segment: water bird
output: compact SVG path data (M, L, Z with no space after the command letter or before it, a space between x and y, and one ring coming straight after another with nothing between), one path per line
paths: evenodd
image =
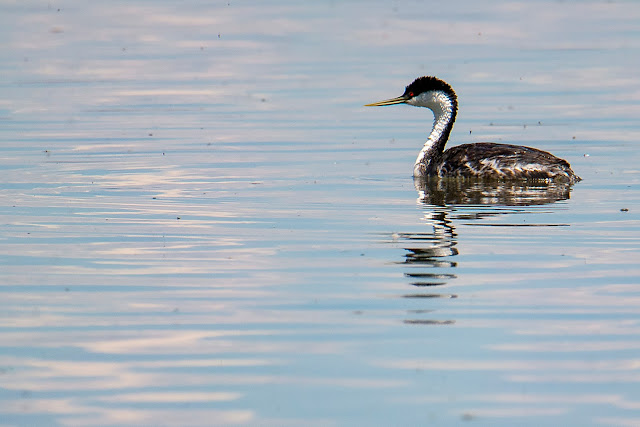
M398 97L365 105L366 106L383 106L399 104L408 104L413 106L430 108L434 116L433 127L426 142L418 155L414 167L413 178L444 177L472 178L486 180L521 180L565 182L572 184L581 180L573 171L568 162L542 150L524 146L484 142L460 145L444 150L455 121L458 107L457 97L451 86L444 81L431 75L418 78L406 87L404 94Z

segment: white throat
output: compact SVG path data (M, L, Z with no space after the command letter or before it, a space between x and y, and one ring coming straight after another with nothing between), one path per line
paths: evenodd
M408 100L407 104L428 108L434 113L434 120L432 129L428 138L418 156L414 168L414 176L423 176L427 166L431 158L439 153L437 151L443 151L448 137L445 133L452 126L452 122L455 118L455 109L454 100L443 91L428 91Z

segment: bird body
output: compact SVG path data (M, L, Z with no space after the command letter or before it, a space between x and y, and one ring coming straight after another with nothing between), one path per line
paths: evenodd
M434 77L420 77L408 86L402 96L371 104L366 106L381 106L405 103L410 105L429 108L434 113L434 122L431 132L417 158L414 167L414 178L437 177L455 177L494 180L535 180L556 181L573 183L581 180L572 170L568 162L542 150L523 146L485 142L455 146L445 151L444 149L454 124L458 106L456 94L447 83Z
M434 157L428 164L424 162L418 162L414 171L414 176L450 176L470 178L506 179L555 180L568 181L579 180L572 171L568 162L542 150L523 146L485 142L466 144L453 147Z

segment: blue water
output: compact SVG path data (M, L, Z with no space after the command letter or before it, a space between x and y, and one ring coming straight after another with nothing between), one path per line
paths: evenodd
M640 167L639 6L634 2L357 2L300 4L296 2L232 2L11 2L0 6L0 215L0 424L9 426L412 425L640 425ZM461 106L450 144L492 141L536 146L568 160L583 180L571 188L483 187L462 192L414 187L412 164L433 118L427 110L408 107L364 108L363 104L400 95L407 84L420 75L436 75L454 85Z

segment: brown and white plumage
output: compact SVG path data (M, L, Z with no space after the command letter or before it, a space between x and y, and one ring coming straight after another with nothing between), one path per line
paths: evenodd
M572 170L568 162L544 151L529 147L485 142L455 146L445 151L444 149L456 118L457 110L457 97L450 85L435 77L420 77L407 86L403 96L371 104L366 106L379 106L405 103L410 105L430 108L434 114L434 121L432 130L417 158L414 167L414 178L436 177L456 177L492 180L542 180L574 183L581 180Z

